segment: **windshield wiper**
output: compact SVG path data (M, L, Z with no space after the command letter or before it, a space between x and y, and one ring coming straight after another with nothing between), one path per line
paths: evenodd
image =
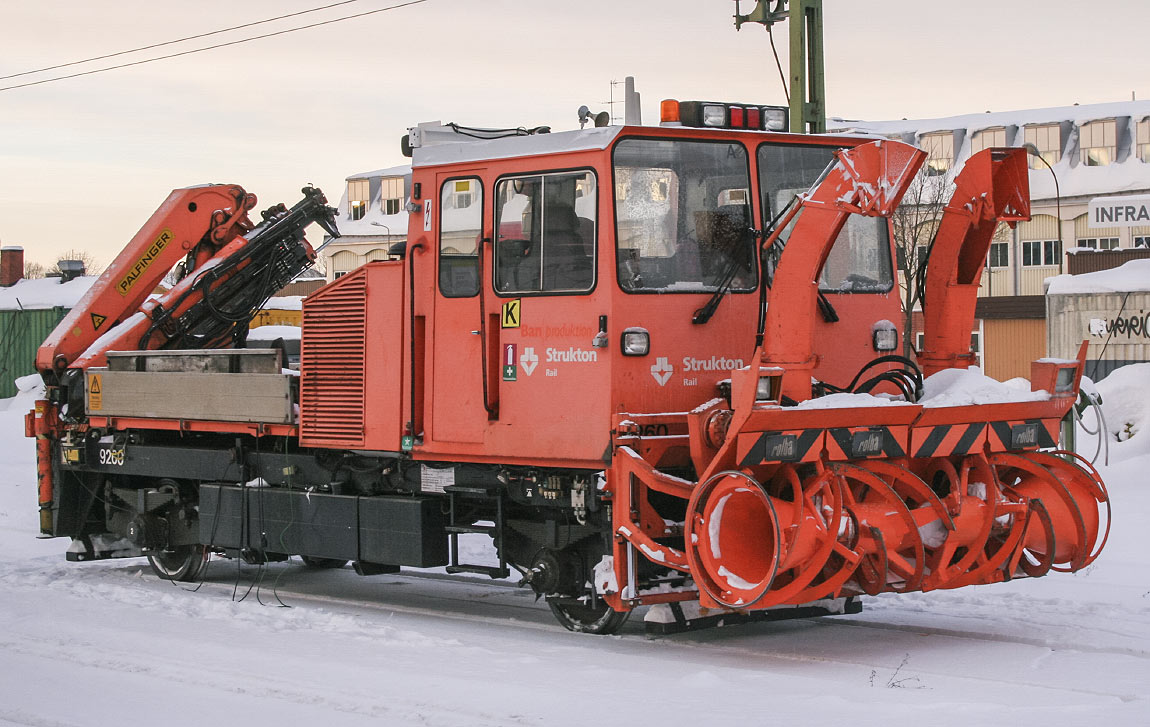
M714 314L722 298L729 290L732 285L740 266L750 259L750 248L753 241L759 238L760 231L747 227L743 236L747 243L739 247L748 248L744 259L740 259L739 255L733 255L719 278L719 285L706 304L694 312L692 319L692 324L706 324Z

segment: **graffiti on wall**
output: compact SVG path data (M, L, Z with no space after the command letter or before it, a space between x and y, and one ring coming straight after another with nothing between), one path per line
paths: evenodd
M1088 329L1091 336L1100 338L1120 336L1125 336L1131 338L1145 338L1150 339L1150 313L1140 311L1135 314L1117 316L1110 318L1089 318Z

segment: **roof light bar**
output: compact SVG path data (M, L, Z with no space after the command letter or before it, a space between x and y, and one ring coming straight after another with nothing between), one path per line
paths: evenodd
M672 121L666 112L672 103L678 110L677 118L673 119L684 126L775 131L784 131L788 129L789 113L788 107L733 104L718 102L684 101L664 100L664 122Z

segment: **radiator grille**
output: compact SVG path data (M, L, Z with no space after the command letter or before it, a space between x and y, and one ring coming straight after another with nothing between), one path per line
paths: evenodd
M307 300L303 310L303 333L301 349L301 443L308 446L328 446L353 447L362 446L364 441L365 403L364 399L366 339L366 274L360 270L351 273Z

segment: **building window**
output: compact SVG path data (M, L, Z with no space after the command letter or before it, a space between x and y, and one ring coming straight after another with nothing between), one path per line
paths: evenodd
M1061 253L1059 240L1046 240L1044 241L1022 241L1023 267L1048 266L1057 265Z
M992 268L1004 268L1009 266L1009 243L1005 242L996 242L991 244L989 258L989 266Z
M1077 246L1081 248L1087 248L1095 250L1113 250L1119 248L1119 237L1104 237L1102 238L1081 238L1077 240Z
M1150 163L1150 118L1141 120L1137 123L1136 136L1136 146L1138 158L1145 163Z
M330 259L329 266L333 274L333 279L341 277L356 269L361 263L357 254L348 250L341 250L333 254Z
M953 165L954 157L954 139L952 131L924 134L920 138L920 146L929 153L924 168L926 174L934 176L945 174Z
M384 214L391 215L398 214L401 210L403 195L403 177L381 178L381 191L382 207Z
M1061 130L1058 124L1028 126L1024 127L1024 143L1032 144L1037 148L1042 159L1052 166L1061 159ZM1038 158L1030 157L1030 168L1040 168L1044 166Z
M971 147L971 155L992 147L1006 147L1006 130L1002 127L986 129L977 132L972 136Z
M1089 166L1104 166L1110 164L1116 158L1116 124L1114 120L1103 120L1090 122L1080 127L1080 145L1083 164Z
M473 187L478 187L478 180L458 180L453 182L452 195L452 199L455 209L465 209L471 206L473 197Z
M924 344L924 340L925 336L923 332L917 332L915 335L915 347L917 351L922 351Z
M1133 239L1133 247L1138 248L1150 248L1150 236L1135 236Z
M368 180L364 179L348 180L348 198L350 217L351 220L358 220L363 219L369 206L370 198L370 185Z

